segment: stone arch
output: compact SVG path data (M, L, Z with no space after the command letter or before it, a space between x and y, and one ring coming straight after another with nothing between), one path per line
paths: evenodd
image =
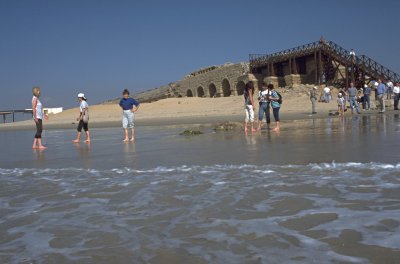
M210 97L215 97L217 92L217 89L214 83L210 83L212 84L209 84L209 93Z
M231 87L229 81L226 79L225 78L222 82L222 88L223 96L225 97L229 97L231 94Z
M242 95L244 94L245 84L243 81L241 81L237 83L236 88L237 95Z
M193 97L193 93L192 90L188 89L186 93L186 96L189 97Z
M197 96L200 97L204 97L205 93L204 94L204 90L202 86L199 86L197 89Z

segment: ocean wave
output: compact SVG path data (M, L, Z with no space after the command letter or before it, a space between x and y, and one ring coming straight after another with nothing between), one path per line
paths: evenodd
M138 169L125 167L121 168L115 168L108 170L87 169L74 167L60 168L0 168L0 175L6 175L21 176L26 174L37 175L57 175L66 173L83 174L97 176L104 174L102 173L113 174L145 174L152 173L167 174L175 172L198 172L202 174L212 174L217 172L230 171L250 171L254 173L270 174L273 173L278 172L283 169L290 170L318 170L322 171L349 170L347 169L356 170L364 169L369 170L400 170L400 163L394 164L378 163L372 162L366 163L354 162L338 163L334 162L328 163L311 163L303 165L297 164L291 164L279 165L273 164L263 165L241 164L240 165L226 164L204 165L205 166L195 165L190 166L186 165L169 167L162 166L146 169Z

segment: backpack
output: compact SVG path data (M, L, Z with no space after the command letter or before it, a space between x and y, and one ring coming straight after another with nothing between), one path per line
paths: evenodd
M279 98L277 101L279 104L282 104L283 100L282 101L282 96L279 92L275 91L277 94Z

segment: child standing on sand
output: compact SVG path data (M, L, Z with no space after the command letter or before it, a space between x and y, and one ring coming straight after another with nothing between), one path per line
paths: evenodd
M339 92L337 100L338 108L339 116L343 116L344 114L344 103L345 103L344 99L341 92L340 94Z
M79 93L78 95L78 99L80 103L80 114L77 118L76 120L80 122L79 123L77 129L77 136L75 140L72 141L75 143L79 143L80 141L81 134L82 128L83 128L86 134L86 140L83 142L90 143L91 139L90 138L90 134L88 128L89 116L87 99L83 93Z
M124 132L124 137L123 142L128 142L129 138L129 134L128 129L129 127L131 130L131 142L134 142L134 114L139 108L140 103L131 97L129 91L125 89L122 94L123 94L123 98L121 99L119 104L123 111L123 116L122 121Z
M35 122L36 126L36 134L35 134L32 148L35 149L45 149L46 147L42 145L42 138L41 136L43 128L42 122L43 118L48 119L48 115L44 113L42 104L39 99L41 92L40 87L36 86L32 88L33 95L32 102L32 108L33 118Z

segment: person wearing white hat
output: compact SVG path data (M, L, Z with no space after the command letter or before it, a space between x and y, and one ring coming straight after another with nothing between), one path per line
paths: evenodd
M339 91L337 100L338 108L339 116L343 116L344 114L344 103L345 101L342 93L340 92Z
M79 93L77 97L80 103L80 113L76 120L79 121L77 129L77 136L75 140L72 141L75 143L79 143L80 141L81 134L82 128L84 129L86 136L86 140L83 142L90 143L91 139L90 140L90 135L88 127L89 117L89 113L87 99L83 93Z
M310 98L312 105L312 114L317 114L316 110L317 94L317 88L315 85L310 91Z

